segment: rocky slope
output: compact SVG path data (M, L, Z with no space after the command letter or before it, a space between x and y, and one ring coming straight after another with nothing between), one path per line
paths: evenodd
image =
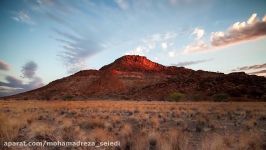
M212 101L235 100L251 100L265 101L266 93L266 78L253 75L248 75L244 73L233 73L227 74L202 71L196 71L182 67L166 66L153 62L142 56L126 55L105 66L98 70L86 70L80 71L70 76L54 81L43 87L38 89L8 97L5 99L36 99L53 100L57 99L72 100L97 98L110 99L121 99L144 100L172 100L176 101L185 100L195 101L208 100Z

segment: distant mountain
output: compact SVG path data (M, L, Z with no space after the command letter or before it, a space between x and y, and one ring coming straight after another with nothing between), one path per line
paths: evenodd
M182 67L169 66L169 67L153 62L146 58L147 57L132 55L126 55L105 66L98 70L82 70L70 76L54 81L43 87L27 92L11 96L5 97L5 99L33 99L54 100L58 99L69 100L75 100L99 98L104 99L119 99L142 100L159 100L163 101L167 100L174 101L232 101L249 100L266 101L266 78L253 75L248 75L242 72L226 74L203 71L196 71Z

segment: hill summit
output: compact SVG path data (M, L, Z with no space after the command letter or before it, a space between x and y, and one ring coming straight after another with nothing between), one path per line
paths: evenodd
M165 69L166 67L157 63L153 62L145 57L146 56L131 55L128 55L121 57L116 60L112 63L108 65L102 67L100 70L113 70L111 69L122 71L128 71L151 72L159 72Z
M119 99L142 100L171 100L178 101L182 100L199 101L217 101L230 100L234 101L239 100L253 100L264 101L266 96L266 78L253 75L248 75L244 73L233 73L227 74L203 71L196 71L182 67L169 66L165 66L152 61L143 56L133 55L127 55L117 59L113 62L104 66L98 70L82 70L70 76L54 81L43 87L27 92L7 97L4 99L35 99L54 100L58 99L69 100L92 99Z

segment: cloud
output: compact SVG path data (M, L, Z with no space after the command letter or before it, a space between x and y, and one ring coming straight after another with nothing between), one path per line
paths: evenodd
M195 37L193 41L194 42L192 42L185 46L184 51L183 49L183 54L186 54L199 52L206 51L210 49L210 47L203 39L204 33L205 35L205 30L200 28L195 28L191 34L194 35L195 35Z
M38 67L36 63L32 61L27 62L24 66L23 66L21 71L23 75L23 77L31 79L34 77L35 77L36 72L37 68Z
M52 20L62 25L70 24L64 19L65 18L59 17L60 16L54 14L50 12L46 12L46 16Z
M27 91L38 88L44 85L42 79L36 75L36 72L38 67L36 63L32 61L30 61L23 65L21 72L23 75L23 77L28 79L28 83L24 83L22 79L19 79L13 76L7 75L5 78L6 81L4 82L0 81L0 97L3 96L11 95Z
M144 56L145 49L143 48L145 47L139 46L138 47L130 51L125 53L127 55L139 55Z
M18 88L22 88L23 86L22 80L20 80L12 76L6 76L6 78L5 78L7 82L8 83L2 82L0 82L0 86L5 86L14 88L14 87Z
M188 66L191 65L198 64L210 61L212 59L203 59L203 60L189 61L180 62L176 64L172 64L173 66L182 67Z
M5 78L7 82L1 82L0 80L0 97L5 96L16 94L23 92L24 92L38 88L44 85L41 78L37 77L35 77L28 83L23 83L23 81L12 76L6 76L6 78Z
M18 12L15 12L15 15L11 18L14 20L18 22L19 22L31 25L35 25L36 24L29 15L26 11L22 10Z
M146 49L152 50L159 46L164 49L168 48L168 46L174 45L172 44L174 39L176 38L177 34L174 32L167 32L165 33L160 33L154 34L143 39L142 40L142 44L145 45L143 46L148 48Z
M258 75L263 74L266 74L266 70L259 70L261 71L257 71L249 73L250 74ZM266 76L266 75L263 75L265 76Z
M261 64L249 66L240 67L236 69L232 70L235 71L242 71L255 69L259 69L266 68L266 63L262 64Z
M227 31L223 32L213 32L211 36L211 45L215 47L223 46L240 42L250 40L256 39L258 38L266 35L266 16L261 20L260 21L257 17L257 14L253 13L251 16L246 22L237 22L232 25Z
M125 0L115 0L115 2L119 7L120 8L124 10L125 10L129 8L128 2Z
M53 35L63 50L58 53L58 55L66 68L68 73L73 73L80 70L89 68L88 60L93 56L104 50L119 49L125 45L131 45L138 40L138 43L134 47L130 47L126 53L146 55L148 53L152 50L157 49L170 50L173 44L173 39L178 34L170 32L154 34L145 38L140 40L139 38L139 34L143 35L142 28L137 28L136 32L131 34L124 34L127 32L129 24L134 25L132 24L140 25L136 21L146 16L150 17L151 13L145 13L147 6L142 3L149 3L142 1L114 0L110 3L108 2L82 1L79 3L74 3L66 1L38 0L38 2L34 1L32 2L31 7L35 7L32 9L36 15L45 17L45 21L50 21L54 27L51 27L55 34ZM126 13L118 13L122 10L127 10ZM113 9L113 5L117 5L117 9ZM140 10L136 12L130 7ZM126 17L133 14L133 18ZM142 51L137 47L141 46L143 50ZM150 3L151 6L156 4ZM117 21L121 19L125 21ZM151 22L147 24L153 24Z
M42 79L39 77L34 77L31 81L26 84L24 84L24 90L26 90L26 91L38 88L44 86Z
M66 13L70 13L72 12L74 8L73 5L69 5L67 1L53 0L27 0L27 5L29 5L32 10L39 12L52 12L56 11L57 13L59 12ZM55 10L51 10L53 9L57 9ZM52 9L48 9L51 8L52 8Z
M198 40L202 38L204 35L205 31L204 30L199 28L195 28L192 34L196 36L196 40L197 38Z
M6 71L10 69L9 63L8 65L6 62L5 62L1 60L0 61L0 70L5 70Z
M205 42L202 40L197 40L191 43L185 47L183 53L186 54L200 52L206 51L210 49L209 45Z
M174 51L169 51L168 54L169 57L175 57L176 56L176 52Z
M153 42L167 41L172 39L176 37L178 35L174 32L165 32L167 33L162 33L154 34L147 38L146 40L155 41Z
M127 52L125 53L128 54L134 54L145 55L151 51L155 49L160 49L164 50L173 49L174 41L176 39L177 35L175 32L164 32L166 33L161 33L153 34L142 39L139 45L135 48L134 49Z
M168 48L168 44L166 42L162 42L161 45L161 46L163 49L167 49Z
M266 35L266 16L261 20L258 19L257 14L253 13L251 16L246 22L237 22L232 25L228 30L224 32L220 31L216 32L212 32L210 36L209 41L204 41L203 38L205 34L204 30L196 27L192 33L195 37L194 41L186 46L185 47L183 51L184 54L203 52L205 52L221 48L222 47L233 44L245 41L253 40Z
M264 64L259 64L247 66L239 67L235 69L232 70L232 72L244 72L248 74L263 76L266 76L266 63L262 63Z
M17 92L23 89L19 88L15 88L4 86L0 86L0 97L5 96L16 94L19 93ZM0 83L1 85L1 81Z
M62 43L62 47L65 49L58 55L62 58L65 65L67 67L68 73L74 73L83 69L87 68L86 62L87 58L88 58L99 52L103 49L103 45L99 45L101 44L95 39L89 37L83 38L85 37L78 37L72 34L65 32L60 31L58 30L54 30L55 32L63 38L67 39L68 40L61 39L57 39L58 41Z
M211 2L207 0L196 0L198 1L190 0L168 0L169 3L174 6L177 5L175 6L182 5L180 6L192 5L196 5L197 6L202 5L206 4L205 5Z
M51 29L54 34L53 37L59 44L63 50L58 52L57 56L59 57L65 67L66 67L67 73L73 73L83 69L88 69L87 61L89 58L97 53L101 52L104 48L105 41L111 42L107 40L108 36L108 29L103 25L111 22L111 26L112 25L117 23L112 21L114 20L107 18L111 16L113 17L112 12L104 3L100 3L103 5L95 5L95 2L89 1L82 1L79 3L74 3L67 1L41 0L36 1L31 1L27 3L31 9L35 14L44 18L43 20L50 22L49 24L52 24ZM99 16L104 20L99 24L91 20ZM78 21L76 20L78 15Z

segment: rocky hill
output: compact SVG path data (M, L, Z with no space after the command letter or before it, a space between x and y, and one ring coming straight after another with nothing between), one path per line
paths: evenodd
M144 56L126 55L105 66L98 70L82 70L70 76L54 81L43 87L35 90L7 97L4 98L9 99L33 99L54 100L58 99L69 100L92 99L94 98L109 99L151 100L189 101L241 101L248 100L265 101L266 97L266 78L253 75L248 75L242 72L226 74L203 71L196 71L182 67L169 66L165 66L151 61Z

